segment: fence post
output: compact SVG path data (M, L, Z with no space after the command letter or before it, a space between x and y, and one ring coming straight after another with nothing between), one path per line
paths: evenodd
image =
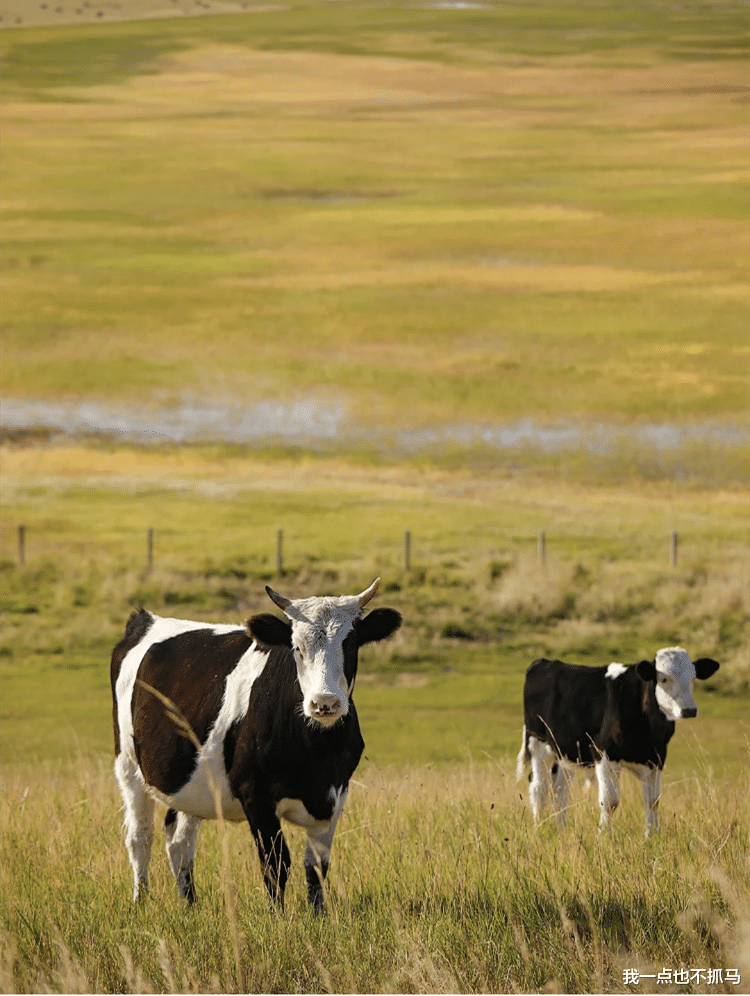
M277 531L276 542L276 566L278 575L283 573L283 531L280 527Z
M406 572L410 571L411 563L411 534L409 530L406 530L404 536L404 569Z
M677 567L678 551L678 535L677 531L672 531L670 538L670 563L672 568Z
M147 535L147 568L150 572L153 567L153 544L154 532L153 528L149 528Z
M20 566L25 566L25 524L19 524L18 529L18 550Z
M539 562L542 567L546 567L546 535L545 530L540 530L538 534L538 556Z

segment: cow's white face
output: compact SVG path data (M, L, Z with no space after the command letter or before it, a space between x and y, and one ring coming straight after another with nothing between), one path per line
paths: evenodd
M657 703L663 714L670 720L693 717L697 715L697 704L693 695L693 684L696 677L696 669L687 652L681 647L659 649L655 657L656 677L655 691Z
M344 666L344 640L351 633L355 620L360 614L360 606L349 597L335 598L311 598L294 601L285 611L292 624L292 647L300 686L303 696L303 712L308 718L325 726L332 725L348 713L350 689Z
M354 655L353 667L349 666L350 678L346 676L344 640L350 635L363 608L375 594L380 582L379 578L359 596L319 597L290 600L267 588L268 595L284 612L291 623L291 643L303 700L302 708L305 716L311 721L326 727L334 725L349 712L349 699L352 692L358 644L349 644L349 653Z

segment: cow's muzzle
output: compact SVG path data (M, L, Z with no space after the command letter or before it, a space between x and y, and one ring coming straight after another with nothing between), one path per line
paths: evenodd
M340 697L332 694L321 694L312 698L309 703L309 709L311 718L325 725L330 725L335 722L344 714L345 710Z

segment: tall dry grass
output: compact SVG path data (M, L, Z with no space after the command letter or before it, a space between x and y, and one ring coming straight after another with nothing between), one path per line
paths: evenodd
M697 755L694 777L665 786L662 834L645 842L638 786L625 784L624 803L609 837L596 837L597 807L581 787L574 794L569 826L560 833L550 820L534 830L522 787L515 785L511 765L485 759L452 767L385 770L366 763L358 774L336 839L327 887L330 917L316 920L306 908L301 867L303 836L293 828L289 835L294 863L285 915L270 914L247 827L203 825L197 862L198 909L181 906L157 833L149 900L136 909L130 903L130 871L122 841L119 804L108 761L80 757L66 775L59 764L3 775L1 892L2 982L4 992L274 992L443 992L624 991L625 968L647 973L694 969L736 969L748 981L748 807L744 784L707 777ZM655 980L641 979L638 992L738 992L734 985L655 986Z

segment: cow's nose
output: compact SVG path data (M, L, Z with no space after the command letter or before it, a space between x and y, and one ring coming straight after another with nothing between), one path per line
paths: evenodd
M338 696L331 694L320 694L313 699L311 703L312 709L315 714L323 716L330 715L335 715L341 708L341 700Z
M697 716L697 707L693 708L687 708L682 710L682 718L693 718Z

